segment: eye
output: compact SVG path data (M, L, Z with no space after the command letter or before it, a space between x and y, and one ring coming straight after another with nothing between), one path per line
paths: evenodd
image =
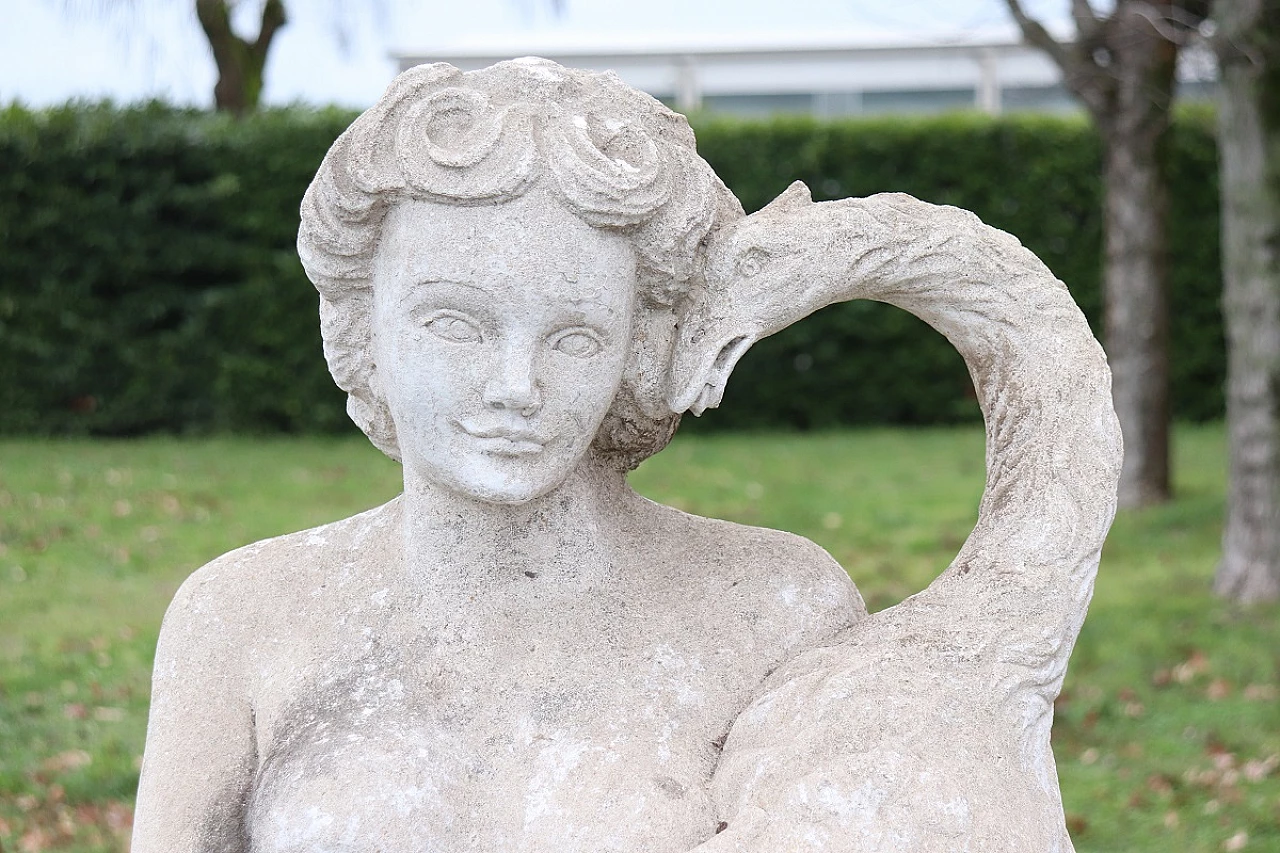
M587 331L576 330L565 333L554 339L552 345L555 350L577 358L587 358L593 356L602 350L603 345L598 337Z
M764 266L768 258L767 254L762 248L754 247L746 251L737 264L737 270L739 274L744 277L750 277L759 273Z
M456 315L442 315L429 320L425 325L426 329L439 338L456 343L478 343L482 338L480 329L475 323Z

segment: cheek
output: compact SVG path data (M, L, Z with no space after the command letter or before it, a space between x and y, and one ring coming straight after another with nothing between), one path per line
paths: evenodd
M417 332L401 337L383 351L384 377L387 387L383 389L395 416L425 418L450 412L476 396L484 361L479 352L463 357L433 343L425 333Z
M548 366L544 388L555 389L551 394L559 411L592 434L613 402L620 384L625 360L621 355L612 353L604 357L586 360L552 359L553 364Z

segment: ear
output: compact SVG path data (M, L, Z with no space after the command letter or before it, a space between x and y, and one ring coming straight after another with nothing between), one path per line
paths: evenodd
M673 308L641 305L637 307L638 315L634 321L632 349L625 366L623 382L628 385L637 408L646 416L658 420L671 415L667 405L669 369L675 346L677 323Z
M813 204L811 193L806 184L798 180L790 184L787 189L763 208L759 212L772 211L782 212L796 210Z

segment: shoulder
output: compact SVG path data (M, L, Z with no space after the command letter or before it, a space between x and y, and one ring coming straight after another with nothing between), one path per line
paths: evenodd
M161 644L180 642L184 636L195 636L202 645L219 643L233 647L263 627L262 620L266 615L288 612L302 602L336 567L349 566L380 543L399 507L395 501L363 513L321 526L256 542L223 554L192 573L179 587L165 615L161 632Z
M778 641L793 651L818 645L866 616L863 600L845 570L821 546L793 533L697 516L646 501L645 514L654 539L663 538L680 554L671 561L692 581L710 589L729 606L742 610L743 617L778 635Z

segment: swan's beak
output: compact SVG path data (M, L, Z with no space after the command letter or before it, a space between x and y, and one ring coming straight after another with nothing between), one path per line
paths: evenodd
M681 335L672 364L668 405L673 412L680 413L688 411L699 417L706 409L717 407L721 401L730 375L741 357L758 338L753 334L722 334L717 336L698 335L698 345L691 344L685 335Z

